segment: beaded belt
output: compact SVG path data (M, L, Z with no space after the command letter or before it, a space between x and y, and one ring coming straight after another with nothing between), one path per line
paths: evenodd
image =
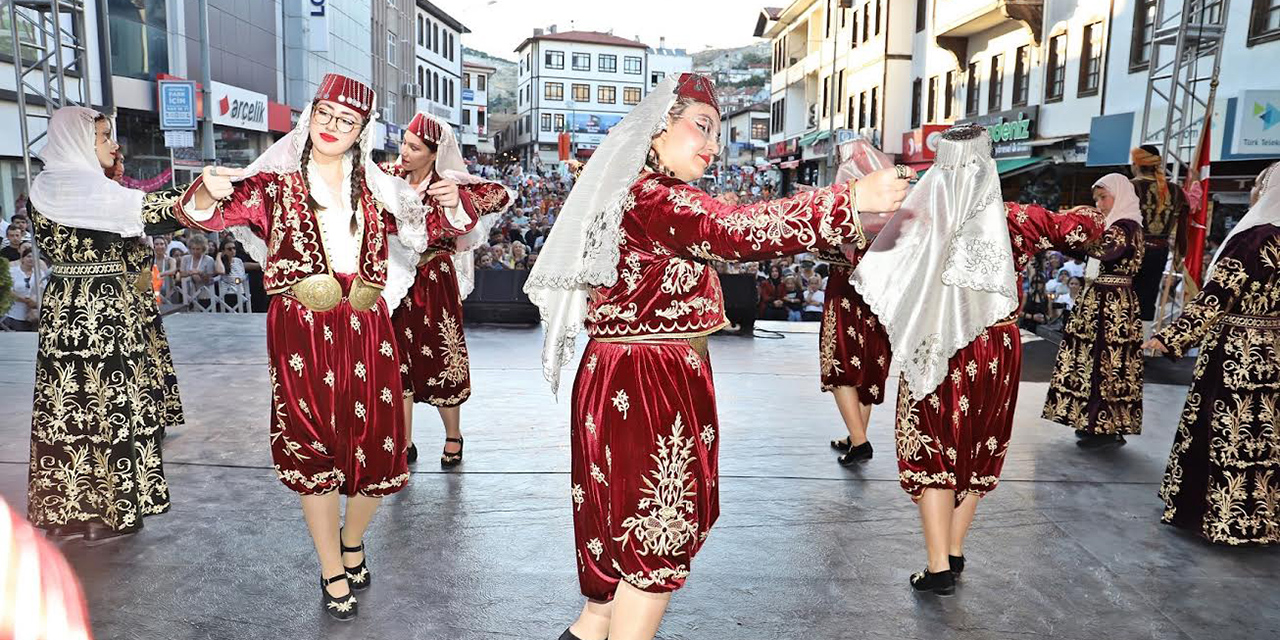
M1225 325L1246 328L1269 330L1280 330L1280 317L1268 317L1252 316L1236 314L1225 314L1220 321Z
M123 261L71 263L57 263L53 264L50 271L52 275L63 277L84 277L117 276L125 274L125 266Z
M428 251L420 255L418 262L419 267L426 265L429 262L439 256L451 253L450 252L442 249L434 250L429 249Z
M1132 286L1132 276L1112 275L1099 275L1094 281L1095 284L1103 285Z
M305 278L280 294L295 299L309 310L323 312L335 308L345 297L353 308L358 311L366 311L373 308L381 294L381 289L368 284L359 278L352 279L350 290L344 297L341 284L335 277L329 274L315 274Z
M705 360L709 358L708 337L704 335L691 337L675 337L647 336L604 338L595 337L591 339L599 342L633 344L654 344L659 345L673 343L686 343L700 356Z

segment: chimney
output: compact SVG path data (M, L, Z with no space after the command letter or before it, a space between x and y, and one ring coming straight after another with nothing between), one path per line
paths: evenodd
M659 49L665 49L665 36L660 36L660 44Z
M557 25L553 24L552 26L551 24L548 30L550 34L556 34L557 32Z
M544 32L542 28L534 28L533 31L533 35L536 37L541 36L545 33Z

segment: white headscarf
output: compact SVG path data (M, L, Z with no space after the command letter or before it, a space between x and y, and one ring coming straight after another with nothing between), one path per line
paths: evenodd
M1251 228L1265 224L1280 226L1280 168L1280 161L1268 166L1258 175L1255 186L1258 190L1259 198L1246 214L1233 228L1216 251L1207 274L1211 274L1227 244L1238 234Z
M96 135L95 120L103 115L90 108L71 106L58 109L51 117L47 131L47 142L38 154L44 166L33 182L30 197L37 211L51 221L73 227L115 233L125 237L140 237L144 228L141 213L144 191L126 188L106 177L96 154Z
M670 75L660 83L612 129L594 153L565 201L524 287L524 291L539 308L545 332L542 359L544 377L550 382L553 391L558 389L560 370L574 356L576 336L583 328L588 305L588 289L597 286L611 286L617 282L621 220L625 202L646 161L653 137L666 129L669 111L675 100L676 75Z
M946 376L948 359L990 326L1013 313L1019 304L1016 273L996 165L991 157L992 141L983 126L959 125L944 132L933 166L910 192L899 210L877 237L851 276L852 283L884 326L891 342L894 364L902 370L912 399L917 402L933 391Z
M1104 189L1113 196L1113 205L1105 220L1106 227L1109 228L1119 220L1131 220L1136 222L1141 226L1143 221L1141 216L1140 203L1135 190L1129 178L1119 173L1111 173L1103 176L1094 183L1092 187Z

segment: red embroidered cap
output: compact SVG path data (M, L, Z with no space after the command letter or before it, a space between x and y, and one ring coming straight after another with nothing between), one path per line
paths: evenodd
M416 114L407 127L407 130L427 142L438 144L442 138L442 131L439 123L433 118L428 117L420 112Z
M314 98L317 101L330 101L354 110L367 120L373 108L374 94L371 88L357 80L338 74L330 73L325 75Z
M720 114L720 109L712 81L703 75L691 73L682 73L679 77L675 91L677 96L684 98L689 98L713 107Z

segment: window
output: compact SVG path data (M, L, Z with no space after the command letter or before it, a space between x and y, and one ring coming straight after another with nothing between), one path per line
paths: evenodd
M859 36L860 32L859 27L859 13L856 8L852 12L852 29L851 48L856 48L859 43Z
M455 36L451 33L447 33L446 44L448 53L448 57L451 61L455 59Z
M586 84L575 84L572 85L572 97L575 102L590 102L590 85Z
M821 109L821 114L824 118L828 115L830 100L830 78L829 76L823 80L822 102Z
M1065 71L1067 52L1067 34L1063 33L1049 39L1048 56L1046 68L1045 91L1045 102L1058 101L1064 98Z
M918 78L913 81L912 86L911 128L917 128L921 126L922 122L921 118L922 112L922 80Z
M432 33L431 44L433 52L439 53L439 46L440 42L439 33L439 28L437 24L432 23Z
M864 42L869 39L869 30L871 17L870 16L870 3L868 3L863 5L863 19L861 39Z
M625 74L638 75L642 74L642 58L629 56L624 58L624 70Z
M572 69L576 71L591 71L591 66L590 64L591 58L590 54L580 53L572 53Z
M770 125L771 129L771 133L781 133L783 130L783 118L785 99L781 99L771 104Z
M546 82L544 86L544 99L559 101L564 100L563 83L559 82Z
M470 73L464 73L462 77L462 89L471 89L471 79L472 77Z
M861 129L867 127L867 94L865 91L860 93L859 98L859 107L858 128Z
M988 112L996 112L1002 110L1003 100L1003 84L1004 80L1003 71L1003 55L996 55L991 58L990 67L988 91Z
M633 105L638 104L641 100L641 90L637 87L624 87L623 103L627 105Z
M540 115L541 131L546 132L552 131L552 114L548 113L544 113Z
M756 140L766 140L769 136L767 121L762 119L758 120L753 119L751 127L751 139Z
M975 62L971 62L968 66L968 71L966 95L966 115L971 116L977 115L979 108L980 100L978 92L979 90L979 79L978 75L979 67L979 63Z
M844 86L845 70L841 70L838 77L837 90L835 95L837 108L837 112L840 108L840 103L839 98L844 95Z
M448 106L452 107L455 106L456 92L456 85L454 80L447 80Z
M610 54L600 54L598 57L598 71L604 73L616 73L617 69L617 56Z
M939 82L938 75L929 79L927 101L927 123L933 123L937 121L937 110Z
M915 28L916 32L920 32L925 29L927 22L927 12L928 0L917 0L916 5L916 24Z
M485 127L485 110L477 110L476 115L476 122L479 127Z
M469 110L463 110L461 116L462 114L462 120L461 124L465 126L471 124L471 117L470 119L471 111Z
M847 100L846 128L850 129L854 129L855 110L856 112L854 96L850 95Z
M562 132L566 130L565 123L565 114L559 113L554 115L555 127L555 131Z
M602 104L616 104L616 87L611 86L599 85L597 93L597 101Z
M387 64L393 67L398 67L397 60L397 37L392 31L388 30L387 32L386 47L386 58Z
M486 91L487 76L483 74L477 74L476 78L477 84L476 89L479 91Z
M1156 11L1156 0L1135 0L1134 7L1134 19L1133 32L1131 40L1130 65L1131 70L1141 69L1149 64L1154 30Z
M553 69L562 70L564 67L564 53L561 51L546 51L544 57L544 66L548 69Z
M420 97L424 96L424 70L420 65L417 69L417 82L416 86L417 90L417 96Z
M1028 103L1031 66L1030 45L1024 45L1017 48L1015 52L1015 66L1013 84L1013 107L1024 106Z
M441 102L440 79L438 74L434 72L431 72L432 77L431 98L437 102Z
M878 123L878 106L879 88L875 87L871 90L870 105L870 110L869 125L872 127L876 127Z
M1103 25L1099 21L1086 26L1082 42L1078 96L1096 95L1099 90L1101 71L1101 61L1103 45L1102 40Z
M1280 0L1253 0L1251 14L1248 44L1252 45L1273 40L1280 39Z
M874 23L874 34L878 36L881 32L881 6L882 0L876 0L875 4Z
M943 118L946 122L952 120L954 116L954 108L955 82L956 70L946 72L942 98L943 104Z
M827 0L826 4L824 25L825 29L825 38L831 38L831 28L834 22L832 11L831 0Z
M422 17L418 16L416 20L416 32L417 44L420 46L424 45L424 22Z
M424 30L425 48L430 49L432 45L432 33L433 23L428 19L426 19L425 24Z
M396 122L396 105L398 101L398 97L394 92L388 91L386 98L387 99L386 104L382 107L383 114L387 121L392 122Z
M665 72L651 72L651 84L655 84L655 85L665 78Z

